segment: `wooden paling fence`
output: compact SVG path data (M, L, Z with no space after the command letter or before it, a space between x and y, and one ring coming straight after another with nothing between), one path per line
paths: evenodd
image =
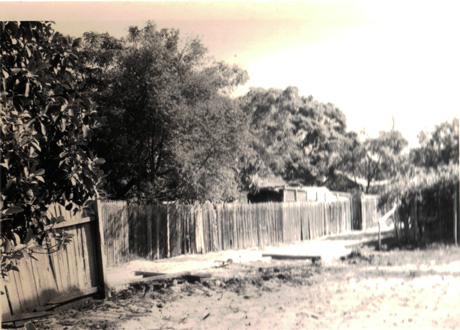
M348 200L329 203L308 202L304 203L217 204L187 205L177 203L162 205L141 203L109 202L100 203L102 221L104 227L105 251L108 266L114 266L122 262L135 258L160 259L190 253L204 253L214 251L259 247L282 242L286 243L317 238L327 235L338 234L352 230L352 205Z
M2 316L2 322L12 320L19 315L42 309L48 304L59 301L61 296L92 294L98 292L104 292L104 280L101 245L101 236L98 230L97 215L87 216L80 213L74 214L58 204L49 207L48 214L54 217L63 216L65 221L56 225L55 229L72 235L72 241L59 251L55 253L47 254L56 242L52 240L49 245L45 246L30 257L26 256L16 263L17 270L10 271L1 283L0 291L5 292L0 297Z
M26 313L48 310L52 306L75 297L97 293L104 297L106 288L105 272L106 266L115 266L135 258L160 259L190 253L204 253L214 251L265 246L282 242L286 243L317 238L327 235L343 233L353 229L354 206L350 199L329 203L309 202L303 203L217 204L206 203L202 205L130 203L123 201L97 201L97 211L94 215L74 214L59 205L52 205L49 209L49 215L55 217L62 216L66 220L54 227L58 230L72 235L72 241L58 252L49 254L54 242L50 242L50 246L44 246L42 252L34 254L33 258L26 257L18 261L16 266L19 271L10 271L1 283L0 291L5 292L0 297L3 322L18 319ZM366 201L363 210L368 226L376 205L376 201Z
M352 223L352 230L363 230L362 217L362 210L361 195L356 193L336 192L332 192L336 197L342 200L346 200L350 204L350 208Z
M128 224L128 205L126 201L100 201L99 207L100 211L100 218L104 220L104 229L103 227L104 237L108 239L105 241L104 252L107 262L107 266L124 262L128 260L129 241L128 236L129 231Z
M370 228L374 228L378 226L378 220L383 214L378 210L377 204L378 206L378 196L374 195L366 195L361 198L361 204L362 224L362 228L359 228L364 230Z

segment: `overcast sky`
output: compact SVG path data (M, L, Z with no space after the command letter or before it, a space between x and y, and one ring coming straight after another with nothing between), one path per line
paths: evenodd
M454 1L319 1L273 1L153 2L39 2L0 2L0 18L17 20L46 19L55 20L57 31L79 37L85 31L107 32L118 37L125 36L130 25L143 26L147 20L154 20L159 27L178 28L184 37L200 36L212 56L219 60L238 64L249 72L250 82L237 93L244 93L250 86L283 88L296 85L304 96L313 95L318 101L335 103L346 115L348 128L360 132L363 128L372 136L383 130L390 130L393 114L396 126L414 146L417 142L417 133L423 129L433 129L434 125L460 115L460 33L459 5Z

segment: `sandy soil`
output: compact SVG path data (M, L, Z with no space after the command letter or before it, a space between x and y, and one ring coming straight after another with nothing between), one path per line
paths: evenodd
M396 249L377 253L372 244L365 244L340 260L333 258L327 263L315 266L309 261L286 261L254 260L233 263L221 268L207 268L213 275L195 283L180 280L168 281L154 284L130 285L126 288L114 291L111 299L97 304L93 302L79 309L67 311L37 323L40 329L91 329L95 328L118 329L376 329L431 329L436 328L451 329L460 328L460 249L447 246L434 246L424 249ZM343 239L336 238L328 241L335 244ZM343 241L349 242L354 237L349 237Z
M273 246L243 250L231 250L209 253L202 255L184 255L168 259L164 259L153 261L149 261L144 259L134 260L123 264L117 267L109 268L107 272L107 279L109 283L109 287L114 291L122 290L127 288L127 284L131 283L143 277L134 275L134 271L148 271L162 273L174 273L187 271L194 272L212 271L214 267L221 262L230 259L235 263L245 263L257 261L270 262L271 258L263 258L262 254L270 253L279 254L302 255L317 255L321 256L323 264L330 264L335 262L341 257L350 253L353 247L361 243L371 241L377 239L377 229L371 230L364 232L356 232L327 237L318 240L298 242L291 244L280 244ZM392 234L392 227L387 227L382 229L384 235Z

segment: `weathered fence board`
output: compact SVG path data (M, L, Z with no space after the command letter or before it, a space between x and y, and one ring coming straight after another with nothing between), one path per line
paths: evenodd
M123 201L102 201L100 206L105 242L104 248L107 261L107 266L112 266L128 260L129 248L128 212L127 202Z
M369 195L369 196L361 196L361 211L362 225L360 229L364 230L369 228L373 228L378 226L378 220L382 214L378 210L377 206L378 202L378 196Z
M95 244L97 224L96 217L89 217L79 212L74 214L58 204L49 206L49 216L63 216L66 220L58 225L58 230L72 235L71 241L62 249L55 253L48 253L57 242L53 239L32 257L27 256L17 262L16 266L19 271L10 271L2 283L1 291L5 293L2 297L1 311L3 316L7 318L16 315L31 312L38 307L45 305L47 301L64 294L75 293L101 285L99 277L100 273L98 269L99 262Z

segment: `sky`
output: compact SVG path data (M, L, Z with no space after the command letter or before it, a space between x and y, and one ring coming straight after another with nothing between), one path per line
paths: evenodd
M240 65L249 72L250 82L236 91L235 95L244 94L250 87L283 88L296 85L304 96L312 95L317 100L334 104L345 113L349 130L360 132L364 129L369 136L376 136L379 131L391 129L394 121L395 128L401 131L412 147L417 145L417 134L422 130L433 130L435 124L460 116L460 44L459 40L460 24L458 17L460 4L453 1L358 1L306 0L300 1L189 1L166 2L156 1L132 2L0 2L1 19L27 20L44 19L56 21L56 30L77 37L86 31L107 32L116 37L126 36L129 25L143 26L147 20L154 20L159 28L178 28L184 38L200 37L213 58Z

